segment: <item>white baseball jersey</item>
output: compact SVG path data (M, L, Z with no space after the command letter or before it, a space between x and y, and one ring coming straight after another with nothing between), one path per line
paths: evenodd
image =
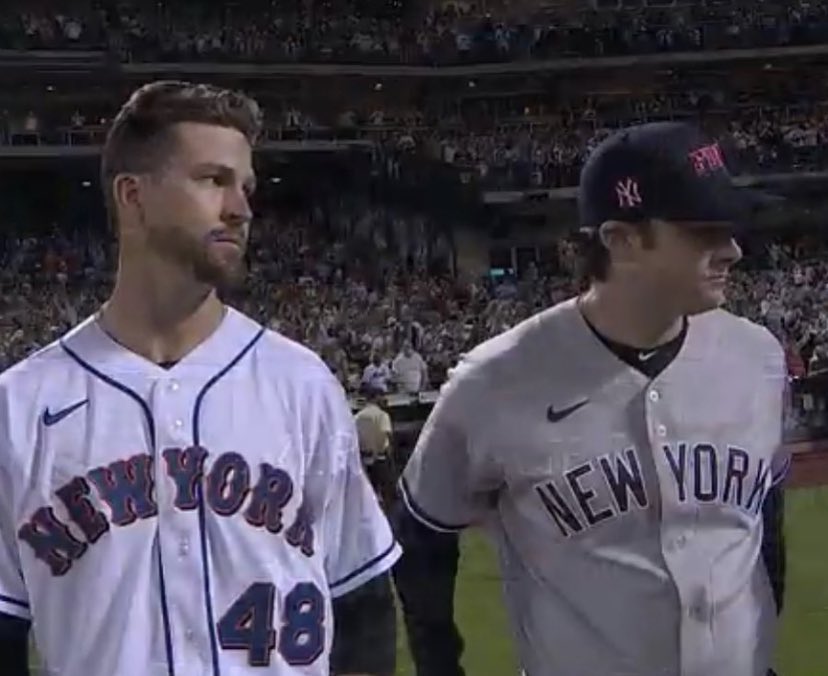
M353 419L342 390L320 358L230 308L218 330L168 371L116 344L92 318L0 377L0 612L31 619L44 674L64 676L234 676L245 674L328 676L333 629L332 600L388 569L400 552L360 464Z
M522 666L528 676L766 676L774 646L775 608L769 576L761 560L762 500L789 463L780 447L786 373L782 349L768 331L719 309L690 319L684 344L673 362L652 381L616 357L586 324L573 298L480 345L457 367L429 418L400 484L410 513L434 530L454 531L473 523L486 523L496 538L507 600Z

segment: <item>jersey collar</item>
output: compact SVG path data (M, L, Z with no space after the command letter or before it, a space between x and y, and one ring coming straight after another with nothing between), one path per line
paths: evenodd
M145 374L149 376L167 376L182 370L213 372L224 367L239 355L262 330L261 325L231 307L227 307L227 312L215 331L168 370L121 345L103 330L95 315L89 317L60 340L63 347L73 355L104 373L128 372Z

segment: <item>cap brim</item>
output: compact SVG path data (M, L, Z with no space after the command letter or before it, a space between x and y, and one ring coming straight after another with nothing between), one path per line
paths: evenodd
M715 194L708 195L705 204L697 207L696 217L692 220L700 225L716 223L728 224L740 229L750 227L757 214L774 207L785 201L784 197L752 188L746 188L733 185Z
M744 231L749 229L755 225L755 220L759 215L772 209L785 202L785 197L760 190L752 188L736 188L739 192L740 211L735 216L733 220L734 228L738 231Z
M767 192L751 188L739 188L744 194L743 200L746 204L747 210L752 213L766 209L776 207L786 202L786 198L780 195Z

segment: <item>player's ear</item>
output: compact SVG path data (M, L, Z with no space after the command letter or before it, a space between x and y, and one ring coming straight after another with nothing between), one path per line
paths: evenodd
M111 188L113 201L119 214L132 213L141 214L143 210L141 202L141 179L137 174L123 173L115 176L112 182Z
M610 252L612 260L620 263L630 261L637 247L637 232L633 224L616 221L606 221L598 228L598 235L602 245Z

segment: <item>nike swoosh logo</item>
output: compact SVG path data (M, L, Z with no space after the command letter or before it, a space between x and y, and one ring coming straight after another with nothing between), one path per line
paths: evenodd
M555 423L559 422L567 417L582 407L589 402L589 399L585 399L577 403L561 410L555 410L554 406L550 406L547 410L547 418L550 422Z
M47 427L55 425L80 408L88 404L90 400L86 399L74 404L55 413L51 413L48 408L45 409L42 417L43 423Z
M639 352L638 356L640 361L646 361L653 357L657 352L658 351L654 351L650 352Z

